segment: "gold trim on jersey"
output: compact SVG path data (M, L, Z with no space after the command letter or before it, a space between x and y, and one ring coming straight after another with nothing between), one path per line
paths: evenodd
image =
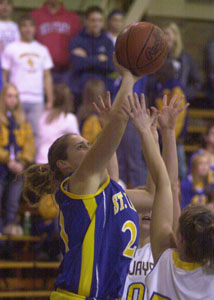
M50 298L50 300L84 300L87 298L84 296L78 295L68 291L61 289L57 288L57 290L51 293Z
M94 262L95 234L95 230L96 218L95 214L97 206L95 197L90 199L90 201L84 200L83 201L84 204L89 214L89 216L91 220L91 222L84 238L84 240L82 246L82 258L81 265L80 278L79 283L78 294L83 295L89 296L90 295L92 279L93 275Z
M68 236L66 232L65 233L64 218L62 213L60 210L60 226L61 230L60 231L60 235L64 243L65 247L65 252L67 253L69 251L68 240Z
M194 263L181 261L179 257L179 253L175 250L173 250L172 255L173 260L176 267L187 271L193 271L199 268L204 265L201 263Z
M108 185L110 181L110 177L108 176L107 180L105 182L98 190L95 194L90 194L82 195L74 194L65 190L64 187L65 182L67 182L68 181L70 177L68 177L61 183L60 187L63 193L67 195L70 198L74 199L78 199L82 200L91 198L95 197L101 193Z

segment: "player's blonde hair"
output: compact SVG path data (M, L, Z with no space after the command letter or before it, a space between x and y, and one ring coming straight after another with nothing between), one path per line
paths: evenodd
M163 28L163 31L167 30L165 29L170 29L173 33L175 38L175 42L172 49L171 48L171 53L174 58L176 58L180 57L181 53L183 49L183 44L180 30L177 24L173 22L172 22Z

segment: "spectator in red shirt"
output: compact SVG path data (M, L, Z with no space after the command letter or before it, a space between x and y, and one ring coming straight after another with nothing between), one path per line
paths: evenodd
M47 0L41 8L32 12L31 15L35 22L36 26L36 39L43 44L48 47L52 57L54 63L53 76L54 82L57 83L63 82L68 83L69 77L68 67L69 65L69 42L73 36L79 33L81 26L81 21L79 17L74 13L67 10L64 6L61 0Z

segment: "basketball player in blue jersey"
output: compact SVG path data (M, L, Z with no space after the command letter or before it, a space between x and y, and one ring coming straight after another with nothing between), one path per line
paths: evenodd
M139 78L134 77L130 72L115 62L116 68L123 78L120 90L117 95L110 113L110 119L96 141L92 146L81 136L69 134L63 136L55 141L49 149L47 165L34 165L28 168L24 174L25 178L24 195L32 204L36 204L43 193L50 193L56 190L55 197L60 209L59 219L60 227L60 240L63 258L55 285L55 290L51 295L51 300L68 299L106 300L117 299L121 297L130 262L135 253L138 243L138 216L134 206L122 188L114 181L109 178L106 168L109 161L118 147L129 118L121 106L126 106L129 110L129 102L127 96L132 94L133 85Z
M140 231L139 232L139 239L140 243L135 255L131 262L124 289L122 300L146 300L146 285L145 283L147 275L150 273L154 266L154 262L152 254L150 239L150 232L151 210L144 210L139 216ZM171 107L166 102L162 111L155 110L159 118L157 118L163 141L163 152L162 150L163 159L165 163L170 180L173 197L173 208L174 230L177 231L177 223L180 212L180 207L178 195L178 164L176 144L173 134L170 134L170 129L175 132L174 123L174 113ZM157 145L158 145L158 136L155 122L151 128L152 135Z
M170 182L165 165L158 151L151 133L149 117L146 111L144 102L140 105L137 98L133 104L130 100L132 112L126 110L132 120L142 139L144 156L156 186L156 190L154 202L152 210L151 229L151 242L152 250L155 266L146 279L147 291L147 299L152 300L158 299L179 300L205 299L209 300L213 299L214 289L214 213L207 208L199 205L191 205L186 207L179 218L179 223L176 238L173 231L173 207L172 192ZM179 101L176 102L176 98L172 98L170 105L173 109L175 119L180 110L179 108ZM168 134L173 134L170 129Z

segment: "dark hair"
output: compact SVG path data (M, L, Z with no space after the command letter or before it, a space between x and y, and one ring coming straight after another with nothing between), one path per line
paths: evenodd
M82 103L80 107L79 108L77 116L80 124L81 125L83 121L84 120L90 115L94 113L94 111L93 102L97 103L100 95L103 99L104 99L106 92L106 90L105 85L103 81L99 79L92 79L88 80L84 87L82 94Z
M211 129L214 128L214 123L212 120L210 123L209 121L208 127L207 125L206 131L201 137L201 145L203 149L206 148L206 144L207 144L206 140L206 136L208 136L210 132Z
M74 111L73 110L73 96L70 89L67 84L61 83L59 84L57 84L54 88L54 98L53 109L50 110L47 116L46 121L48 123L50 123L55 119L62 113L63 113L66 115L70 112Z
M21 27L23 24L24 23L27 21L31 22L33 26L34 25L35 27L35 22L33 18L29 15L28 14L26 15L21 16L18 22L18 26Z
M42 196L45 194L51 194L55 193L57 187L64 177L65 176L61 172L57 166L57 160L67 160L67 148L69 144L69 137L74 134L65 134L59 138L53 143L49 149L48 156L48 164L35 164L26 169L23 173L24 175L24 179L23 196L27 202L33 205L37 204Z
M205 263L210 262L212 265L214 262L214 212L213 212L204 206L200 205L195 205L191 204L184 208L179 220L179 229L182 237L183 237L185 244L185 255L189 258L195 262L200 263Z
M89 14L96 13L101 13L99 14L103 15L103 11L102 8L101 8L98 6L90 6L90 8L89 6L85 12L85 17L87 18L91 15Z
M117 14L124 16L124 12L123 11L118 9L116 9L112 10L108 15L107 18L108 22L114 15L119 15Z

